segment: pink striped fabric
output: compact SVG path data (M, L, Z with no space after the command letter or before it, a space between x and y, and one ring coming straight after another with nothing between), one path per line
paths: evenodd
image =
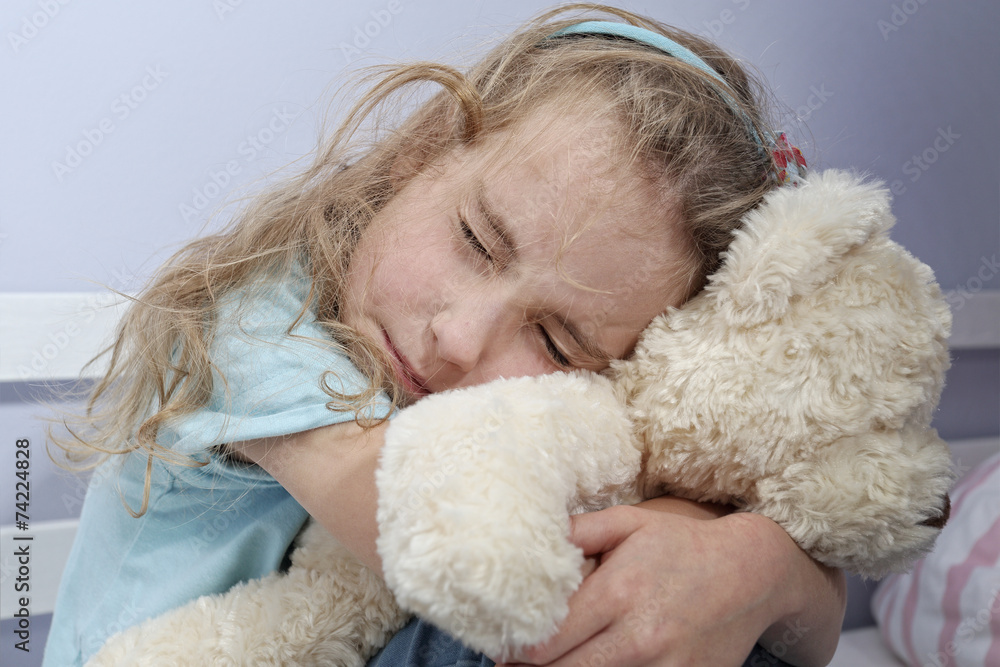
M951 518L939 537L934 551L916 565L911 573L890 576L882 582L873 600L873 612L885 642L907 664L913 667L1000 667L1000 453L968 473L953 491Z

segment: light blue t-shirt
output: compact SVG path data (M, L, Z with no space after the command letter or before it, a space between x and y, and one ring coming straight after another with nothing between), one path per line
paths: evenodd
M78 533L63 575L44 658L44 666L82 665L112 634L204 595L223 592L239 582L265 575L279 568L290 545L307 517L305 510L268 474L256 466L234 464L208 450L223 443L293 433L354 419L353 412L333 412L325 406L331 398L320 388L323 371L334 371L325 381L334 389L353 395L366 387L368 382L333 345L286 335L285 330L296 319L310 284L298 266L286 277L264 281L267 293L238 304L246 290L235 291L222 305L210 353L216 373L210 405L159 430L158 443L209 462L205 467L185 467L154 460L148 511L139 519L129 516L122 503L122 496L134 510L140 508L146 469L146 455L114 457L95 472L83 506ZM310 312L292 332L311 339L330 340ZM389 401L382 395L368 416L377 418L388 414ZM226 377L230 396L217 371Z

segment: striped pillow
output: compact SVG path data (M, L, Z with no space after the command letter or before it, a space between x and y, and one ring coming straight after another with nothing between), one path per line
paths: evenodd
M908 665L937 667L1000 666L1000 454L996 454L970 471L958 484L952 494L952 513L932 552L906 574L888 576L880 585L872 603L872 610L886 644Z

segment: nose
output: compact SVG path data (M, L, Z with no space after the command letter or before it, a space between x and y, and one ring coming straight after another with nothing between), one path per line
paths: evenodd
M496 296L470 293L451 301L435 315L431 324L439 357L466 374L471 373L486 357L490 349L506 336L514 335L510 330L511 313L505 300Z

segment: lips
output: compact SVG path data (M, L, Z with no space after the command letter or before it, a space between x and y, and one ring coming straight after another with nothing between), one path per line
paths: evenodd
M419 397L427 395L430 393L426 386L426 381L416 373L405 358L394 345L386 330L382 329L383 338L387 347L391 354L394 368L397 377L408 392Z

